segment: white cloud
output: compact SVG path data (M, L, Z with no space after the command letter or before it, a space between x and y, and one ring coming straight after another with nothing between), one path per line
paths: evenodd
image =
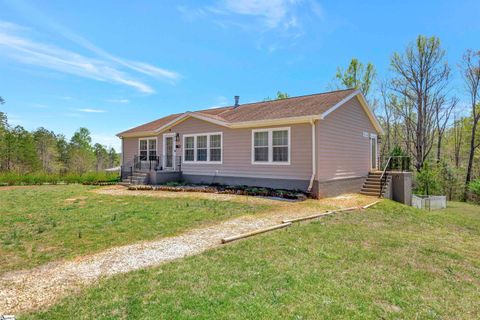
M143 62L130 61L116 57L97 47L85 39L64 30L63 36L76 43L81 45L94 53L98 57L88 57L75 52L52 45L39 42L25 36L22 27L15 27L15 24L0 21L0 53L16 61L24 64L33 65L65 73L106 82L121 84L131 87L143 93L151 94L156 91L149 85L140 80L136 79L126 72L126 69L156 78L173 82L180 79L180 75L175 72L157 67Z
M309 0L309 3L311 11L319 18L322 18L322 20L325 16L325 12L322 6L315 0Z
M226 107L224 106L232 105L233 103L233 97L231 102L229 99L223 96L217 96L215 99L215 104L209 107L209 109L213 109L221 107Z
M126 104L130 103L130 100L128 99L122 98L118 98L120 99L111 99L105 100L108 102L122 104Z
M241 1L233 0L225 0L221 2L221 4L225 10L233 13L250 16L255 16L262 17L266 25L271 28L275 28L286 19L286 18L291 6L295 4L295 1L283 0L270 0L266 1L258 0L245 0Z
M105 113L106 111L101 109L85 108L79 108L81 109L76 109L76 111L87 113Z
M220 15L224 15L233 14L251 17L260 19L267 30L272 29L278 29L289 30L301 27L300 9L304 9L304 14L308 13L314 15L318 18L323 18L325 14L321 5L315 0L244 0L240 1L236 0L220 0L215 10L208 8L210 12Z
M38 109L45 109L50 108L46 105L37 103L33 103L32 102L31 107Z
M207 11L201 8L192 8L184 6L177 6L177 9L185 20L192 21L198 18L199 18L203 17L207 15Z
M214 5L198 8L181 6L176 8L187 21L199 18L207 19L221 28L226 30L230 29L243 32L252 33L255 40L257 49L272 54L281 49L297 45L295 40L307 34L308 29L312 23L326 25L326 14L318 0L216 0ZM314 25L316 29L320 26Z

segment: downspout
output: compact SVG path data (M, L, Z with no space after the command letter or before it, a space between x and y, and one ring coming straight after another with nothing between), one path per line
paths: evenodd
M307 191L311 192L313 186L314 180L316 173L316 135L315 124L315 120L311 119L310 122L312 130L312 173Z

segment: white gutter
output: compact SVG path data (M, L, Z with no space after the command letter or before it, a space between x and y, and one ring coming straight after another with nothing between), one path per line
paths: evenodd
M310 192L313 186L314 179L316 174L316 135L315 124L315 120L311 120L310 122L312 130L312 175L310 179L309 185L307 191Z

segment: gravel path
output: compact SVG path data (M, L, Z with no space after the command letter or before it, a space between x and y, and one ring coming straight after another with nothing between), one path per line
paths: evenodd
M143 268L154 266L176 259L200 253L208 249L219 246L221 238L238 234L278 224L281 220L305 215L309 210L290 210L280 205L279 212L272 212L266 215L242 217L230 220L211 226L190 230L178 236L113 248L100 253L84 256L73 260L49 263L33 269L9 272L0 276L0 314L15 314L47 307L68 294L79 290L85 286L93 284L102 278Z

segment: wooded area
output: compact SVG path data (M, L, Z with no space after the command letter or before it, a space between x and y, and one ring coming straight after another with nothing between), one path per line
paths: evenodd
M480 92L480 51L466 50L461 61L449 62L446 58L446 53L437 37L418 36L416 40L408 45L403 52L394 52L390 60L390 69L385 79L376 79L375 67L369 62L366 67L355 58L345 71L339 69L335 78L336 87L361 89L380 120L386 134L381 139L381 156L383 161L389 156L410 156L415 170L415 185L417 193L444 194L450 199L465 200L469 197L478 197L480 193L480 167L477 151L480 146L480 139L478 127L480 112L479 96ZM456 75L461 79L461 85L453 81Z
M13 126L9 125L6 113L0 112L0 173L11 172L21 174L40 172L50 174L62 174L73 173L81 175L90 172L100 172L107 168L119 165L119 156L113 148L108 149L104 146L97 143L93 145L89 130L85 128L79 128L68 142L63 134L57 134L42 127L30 132L20 126ZM0 102L5 103L3 97Z

